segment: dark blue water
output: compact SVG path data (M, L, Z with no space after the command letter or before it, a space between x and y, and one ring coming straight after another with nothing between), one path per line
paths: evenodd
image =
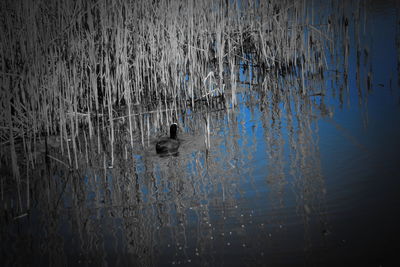
M154 143L161 130L152 128L154 117L138 116L137 120L144 125L145 130L134 135L134 146L132 147L124 123L116 139L114 164L111 169L110 149L97 149L98 140L94 141L92 152L85 156L84 149L79 171L68 171L61 165L53 164L50 169L44 167L34 174L42 179L33 180L32 209L30 213L19 218L5 214L7 221L2 228L2 258L7 265L138 266L297 266L345 266L357 264L364 266L390 266L396 259L400 220L397 215L399 204L400 178L400 97L398 62L398 10L394 1L367 5L365 30L360 30L361 65L357 66L357 49L356 32L364 27L351 22L349 28L350 48L347 68L348 80L344 81L346 67L339 64L338 72L327 70L323 80L307 79L306 85L319 89L322 95L303 95L295 93L283 79L277 89L263 82L251 88L239 84L236 107L228 101L228 108L188 111L179 117L181 146L179 156L160 158L155 152ZM250 80L248 71L240 74L241 80ZM164 131L170 120L165 119Z

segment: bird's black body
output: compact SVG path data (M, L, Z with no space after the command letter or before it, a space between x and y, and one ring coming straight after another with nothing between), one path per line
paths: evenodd
M170 155L175 155L178 153L178 149L180 144L179 140L177 138L177 124L173 123L170 127L170 137L164 137L159 140L156 144L156 151L158 154L165 155L172 154Z

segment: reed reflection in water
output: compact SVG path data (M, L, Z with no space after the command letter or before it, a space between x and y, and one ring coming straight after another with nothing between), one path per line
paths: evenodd
M300 246L311 252L313 241L308 229L316 225L321 233L329 231L323 211L325 190L321 174L317 142L318 130L314 123L320 115L315 115L309 98L294 97L280 90L261 90L268 93L238 94L236 108L226 111L219 108L179 115L181 147L178 157L160 158L155 154L153 133L142 135L140 130L134 137L134 147L130 145L129 121L117 122L113 164L111 165L111 144L102 143L102 137L92 139L92 143L82 134L79 143L83 144L78 162L79 170L67 170L61 163L47 162L39 172L43 179L35 180L35 207L31 215L41 222L22 229L35 245L26 249L34 255L42 255L37 262L57 265L67 262L71 264L83 263L93 265L104 265L108 262L120 265L131 264L145 266L164 264L194 263L199 265L236 264L244 261L251 265L277 261L284 253L296 251ZM136 115L136 127L149 129L154 120L159 120L156 114ZM33 231L32 226L39 227L38 231ZM171 110L170 121L174 117ZM16 236L20 230L14 229Z

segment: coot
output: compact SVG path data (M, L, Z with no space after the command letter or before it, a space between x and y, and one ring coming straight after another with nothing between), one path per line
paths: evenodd
M178 139L177 138L177 125L178 124L174 123L170 125L170 137L164 137L159 140L156 144L156 152L159 154L165 155L170 154L175 155L177 154L180 143Z

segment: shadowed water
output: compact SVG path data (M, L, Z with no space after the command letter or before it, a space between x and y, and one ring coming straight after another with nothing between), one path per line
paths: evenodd
M30 198L32 208L28 214L15 211L17 193L2 188L2 199L6 199L1 216L1 258L4 265L139 266L281 266L285 265L324 266L343 266L356 263L364 265L384 266L396 259L395 243L399 238L397 209L400 203L399 193L400 106L396 40L398 17L394 2L387 1L386 5L368 6L366 24L369 33L359 37L352 26L347 31L350 48L347 53L348 64L340 65L337 72L328 69L324 77L307 77L305 86L314 94L299 94L301 83L297 77L265 76L242 65L238 75L241 82L233 98L226 89L226 99L218 99L208 108L201 105L189 109L152 112L140 108L134 109L131 122L123 116L114 121L114 144L109 144L110 126L100 126L91 138L88 130L78 138L79 154L75 157L78 170L65 167L68 141L63 145L64 155L56 144L50 143L51 161L39 153L35 160L38 166L31 175L31 196L23 196L24 201ZM178 137L181 142L178 156L160 157L155 152L155 142L167 133L171 122L177 122L179 126ZM138 130L132 132L129 123Z

